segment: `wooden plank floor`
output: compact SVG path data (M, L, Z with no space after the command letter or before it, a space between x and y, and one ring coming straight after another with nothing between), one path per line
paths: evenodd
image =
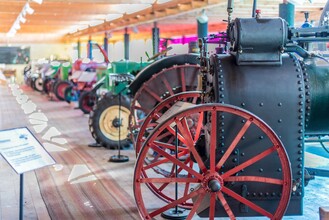
M91 148L86 145L94 142L88 130L88 117L64 102L48 101L47 97L24 86L20 88L0 86L0 109L1 113L0 124L2 129L25 126L29 127L43 144L56 161L56 165L30 172L25 174L25 192L24 215L25 219L136 219L140 219L132 194L132 178L135 159L134 150L124 150L124 154L129 155L131 160L124 164L117 164L107 162L110 156L117 152L103 148ZM1 180L0 191L0 219L18 219L19 177L1 158L0 165L0 174Z
M118 152L102 148L91 148L86 146L94 141L88 130L88 117L82 114L81 110L74 110L73 106L63 102L49 101L47 97L25 86L20 87L3 85L0 89L0 130L10 128L26 126L34 133L56 161L56 165L30 172L25 174L24 200L24 219L38 219L43 220L52 219L56 220L77 219L140 219L133 197L133 186L132 181L135 158L133 149L123 151L123 155L129 155L130 162L122 164L109 163L108 158ZM18 219L19 177L7 164L4 160L0 157L0 220L7 220ZM311 181L305 189L304 206L304 216L290 217L283 217L287 220L294 219L318 219L318 212L319 206L326 206L329 202L329 178L319 177ZM313 158L311 162L306 158L306 164L311 166L329 168L329 158L315 157L307 153L305 157ZM238 218L242 219L256 219L254 218Z

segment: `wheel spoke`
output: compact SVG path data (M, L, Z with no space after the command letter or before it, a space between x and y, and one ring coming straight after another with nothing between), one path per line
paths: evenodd
M187 140L183 137L183 135L178 133L178 137L179 141L180 141L186 145L188 145L188 144ZM170 133L170 134L175 136L176 135L175 131L176 130L169 126L165 128L167 128L167 129Z
M169 136L174 135L175 135L174 132L175 132L169 125L167 128L168 130L169 131L162 134L157 137L157 140L160 140ZM179 137L181 136L179 135L178 135Z
M221 191L219 191L218 190L217 195L223 206L225 210L228 215L228 217L232 220L236 219L232 211L223 195Z
M194 142L195 142L199 139L202 127L203 127L203 122L204 114L201 112L199 116L199 118L197 124L196 132L194 138Z
M142 183L198 183L202 180L200 180L196 178L179 178L172 177L168 178L143 178L138 180Z
M182 92L185 92L186 90L186 86L185 71L185 67L181 68L180 69L181 81L182 85L181 83L182 88Z
M210 147L210 170L211 172L215 172L216 155L217 137L217 113L216 111L212 111L211 114L211 131L210 140L211 138Z
M215 216L215 211L216 199L216 195L215 193L211 193L210 201L209 214L209 218L210 220L214 220Z
M207 170L199 154L196 150L194 144L194 142L192 138L191 133L188 127L187 122L185 117L181 119L180 120L179 122L177 119L176 124L177 126L180 131L187 141L188 145L187 145L189 150L191 151L201 170L204 174Z
M194 104L196 104L199 97L194 97L191 103Z
M158 166L162 164L166 163L171 160L170 159L170 158L167 157L167 158L160 160L157 161L147 165L142 169L146 170L152 168L156 166ZM185 151L179 153L178 156L179 157L186 155L188 153L186 149ZM151 148L156 151L155 148L158 148L155 146ZM170 157L172 157L171 154Z
M223 174L222 177L224 180L228 177L247 167L255 163L260 160L269 155L276 150L277 147L276 146L272 146L272 147L263 152L252 158L243 163L232 169Z
M154 144L161 147L172 150L175 150L175 145L167 143L166 143L159 141L154 141ZM183 151L187 150L186 149L186 147L178 146L178 152Z
M180 161L176 159L169 154L162 150L163 149L157 148L153 148L152 146L152 149L168 159L175 164L176 164L181 167L188 172L189 172L195 176L195 177L199 179L203 179L203 176L197 172Z
M154 92L152 91L147 87L143 88L145 89L145 92L149 93L151 96L159 102L163 101L162 100L161 97Z
M204 193L200 194L196 201L194 202L193 207L190 211L189 214L186 219L192 219L195 213L203 200L206 194L206 192L202 192Z
M184 196L188 194L188 190L189 190L190 183L186 183L185 185L184 192L183 196L184 194ZM193 161L189 161L189 164L192 169L193 166ZM189 172L188 175L189 178L192 176Z
M226 182L236 182L241 181L246 182L244 181L254 182L258 182L272 184L283 185L283 180L279 179L271 178L256 176L230 176L225 179Z
M171 170L171 174L168 176L172 177L176 174L174 172L175 168L175 164L174 163ZM164 184L160 186L158 190L161 191L170 184L168 183L164 183ZM190 163L191 163L190 158L187 158L185 162L184 162L185 164ZM183 170L181 167L177 170L177 174L178 174ZM185 193L186 189L186 185L190 186L189 185L189 183L187 183L186 182L185 187L184 195L187 195L187 193ZM192 176L189 172L187 177L189 178L193 177Z
M199 188L201 189L196 190L185 196L184 196L177 200L172 202L167 205L162 207L155 211L149 214L149 215L151 218L158 215L163 212L167 210L176 206L177 205L181 204L189 199L190 199L200 194L205 193L204 189L203 188Z
M234 150L238 143L241 139L242 137L245 133L251 124L252 122L252 118L246 121L246 122L238 133L225 153L215 167L219 170L221 167L226 161L231 154L233 150Z
M172 89L172 87L169 83L165 76L166 75L161 75L161 79L168 91L171 96L175 94L174 93Z
M132 110L139 110L145 112L143 113L147 113L150 112L146 109L145 109L138 105L134 105L132 108Z
M272 219L273 215L262 208L254 203L248 200L241 196L229 189L224 186L222 187L222 191L235 199L240 202L246 205L255 211L263 215L263 216L267 216L268 218Z

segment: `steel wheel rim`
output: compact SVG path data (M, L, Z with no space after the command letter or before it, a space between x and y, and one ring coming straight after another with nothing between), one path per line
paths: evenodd
M118 127L113 126L113 122L117 117L119 113L119 107L120 106L116 105L110 107L103 111L100 117L99 122L100 130L104 136L111 140L118 141L119 141L119 131ZM128 108L121 106L121 111L122 125L120 131L120 140L126 139L129 133L128 124L129 124L128 120L130 112Z
M172 106L176 102L181 100L185 101L185 99L191 98L195 98L195 101L193 101L193 104L195 104L197 99L201 97L202 92L198 92L192 91L194 92L187 92L179 93L169 97L162 102L157 105L145 118L145 119L140 127L136 140L137 140L135 145L136 155L137 156L143 144L146 137L142 137L145 135L146 130L150 128L150 127L154 128L154 125L150 124L151 123L152 123L160 117L161 117L162 113L161 113L164 108Z
M38 91L42 91L43 87L43 79L40 77L36 79L35 86L36 87Z
M196 80L199 68L199 65L186 64L184 65L176 65L170 68L165 69L158 73L154 74L150 80L144 83L135 95L131 105L131 114L129 118L130 121L129 126L130 131L132 135L132 141L135 146L136 140L134 134L139 128L143 122L145 118L141 118L138 110L146 115L154 108L148 109L144 109L144 106L141 106L138 101L140 95L146 92L152 93L152 97L160 102L165 99L171 96L181 92L191 91L195 91L197 88L189 88L190 85L192 81ZM152 81L156 79L160 79L165 86L167 90L161 94L156 94L148 89L148 85L153 83ZM170 81L165 77L166 72L172 71L170 70L175 70L177 75L181 77L181 81L179 87L174 87L176 88L171 87ZM185 72L184 68L194 68L193 74L191 74L191 78L187 79L185 77Z
M193 91L195 92L185 92L176 94L166 99L162 102L157 105L148 115L143 122L141 126L136 139L137 141L135 145L136 155L137 156L144 142L145 138L145 131L151 127L154 128L155 122L159 117L161 117L163 110L169 107L170 107L178 101L186 101L187 99L191 99L193 98L192 102L194 105L197 101L199 97L200 98L202 93L201 92L197 92ZM158 189L154 184L150 183L146 184L154 194L159 198L166 202L169 201L173 201L173 198L171 198L167 196ZM187 203L185 204L180 206L180 207L185 208L190 208L192 205L192 203ZM157 170L161 174L162 170L156 167L152 168ZM144 178L147 178L147 175L144 171L143 174ZM166 174L165 170L164 172L164 176ZM183 156L185 156L189 153L185 153L187 154Z
M201 196L196 200L191 211L192 214L187 219L191 219L197 208L206 194L210 194L210 199L213 205L217 197L222 203L227 214L231 219L235 218L223 194L227 194L238 201L245 204L255 211L272 219L280 219L284 214L290 199L291 189L291 171L289 159L282 144L277 136L272 129L256 116L242 109L228 105L214 104L203 104L177 113L160 125L157 128L148 138L144 144L139 156L135 167L134 186L134 192L135 198L140 214L143 219L152 219L162 212L194 197L198 194ZM185 114L198 114L198 112L227 112L231 114L239 116L247 120L237 135L228 149L228 155L224 154L219 161L215 161L215 154L210 154L210 169L206 168L201 159L196 156L193 151L194 147L191 147L192 154L196 157L197 163L201 171L201 174L192 170L185 168L189 172L194 175L194 178L186 179L173 179L164 178L161 180L149 178L145 178L143 173L148 169L149 165L145 165L144 160L149 149L153 146L157 136L169 125L174 121L176 122L180 131L187 137L186 140L188 146L193 146L191 137L187 132L187 125L184 121ZM223 183L221 190L217 192L210 192L207 188L207 178L214 178L217 182L248 181L256 181L265 184L276 184L282 187L282 195L275 213L270 213L248 200L243 198L228 188ZM267 135L273 144L272 146L261 153L252 157L252 163L248 165L249 162L243 163L223 174L219 174L222 165L227 159L234 149L240 140L242 136L248 129L250 125L255 125ZM155 182L157 181L162 183L171 181L182 182L195 182L201 185L199 189L190 193L185 193L176 202L172 202L159 208L150 213L145 206L141 188L142 184L149 182ZM265 158L275 152L278 154L282 169L282 179L264 178L260 176L256 178L245 176L232 176L237 172ZM214 141L216 137L215 133L211 132L210 140L210 148L212 153L215 148L216 142ZM210 219L214 218L215 206L210 204ZM153 147L166 158L171 158L165 152ZM210 124L212 130L216 130L216 122ZM213 121L217 121L216 114L211 115ZM175 163L182 167L180 162L176 160Z

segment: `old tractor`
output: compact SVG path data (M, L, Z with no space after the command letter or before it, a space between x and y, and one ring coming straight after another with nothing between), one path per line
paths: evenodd
M228 0L229 23L226 33L220 35L220 39L229 41L229 53L208 55L206 50L207 38L199 39L200 56L186 55L165 58L148 67L138 75L130 87L134 95L132 103L131 129L135 133L135 144L137 158L134 175L134 193L137 206L142 219L160 219L164 218L179 219L192 219L195 215L212 219L216 217L226 217L230 218L264 216L270 219L281 219L285 215L302 215L304 190L307 181L304 164L305 137L329 135L329 65L327 60L318 54L311 53L298 45L310 42L329 41L329 27L290 28L282 18L261 18L259 14L252 18L241 18L231 19L232 1ZM176 62L180 59L182 68L177 68L179 64L168 67L170 59ZM140 111L148 114L142 123L139 118Z
M112 62L110 71L105 74L94 89L101 87L103 91L107 91L105 94L99 95L99 98L93 107L89 117L89 130L96 141L99 145L110 148L116 148L120 139L123 148L131 143L128 138L128 124L130 112L130 105L131 99L128 95L127 85L129 85L134 79L136 74L149 63L140 63L128 61L118 61L116 62ZM120 135L118 130L120 123L125 123L124 127L120 133Z

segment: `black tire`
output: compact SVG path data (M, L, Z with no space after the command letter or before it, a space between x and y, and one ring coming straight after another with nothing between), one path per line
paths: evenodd
M97 100L97 96L96 93L89 91L84 91L80 94L79 99L79 109L85 114L89 114L93 108Z
M71 103L72 100L73 102L73 85L71 85L67 87L66 88L64 92L64 98L66 102Z
M119 143L119 133L118 128L116 124L119 118L119 96L114 96L110 93L108 93L97 102L93 109L90 113L89 120L89 129L92 135L96 142L102 146L112 149L118 149ZM129 138L129 125L130 103L130 98L126 96L121 96L121 109L120 116L122 120L122 125L120 128L120 143L121 149L129 146L131 142Z
M35 79L34 82L34 89L39 92L42 92L43 90L43 79L40 77L39 77Z
M35 77L31 77L30 80L30 86L34 91L35 89L35 84L36 78Z
M43 83L43 91L47 94L51 93L50 92L51 87L52 79L48 77L45 77Z
M63 81L59 80L59 82L58 80L54 86L54 93L57 99L61 101L64 101L65 99L65 92L66 88L70 86L71 84L67 81Z

